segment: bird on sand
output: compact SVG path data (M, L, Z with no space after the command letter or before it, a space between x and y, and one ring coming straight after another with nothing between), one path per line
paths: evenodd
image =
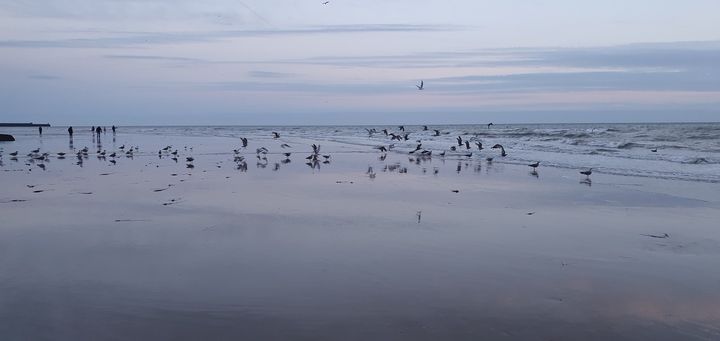
M12 156L17 156L18 155L18 151L16 151L9 154Z
M494 125L493 123L488 123L487 126L489 130L490 128L490 127Z
M592 173L592 168L587 169L589 170L584 171L580 171L580 174L586 175L588 178Z
M272 132L273 138L274 138L276 139L280 137L279 133L275 132Z
M541 163L538 161L536 162L528 165L528 166L533 168L534 171L539 165Z
M434 131L434 135L432 136L440 136L440 131L436 129L434 130L432 131Z
M417 90L424 90L424 83L421 79L421 81L419 85L417 85L415 86L419 89Z
M195 161L194 160L194 158L192 157L186 157L186 161L189 162Z

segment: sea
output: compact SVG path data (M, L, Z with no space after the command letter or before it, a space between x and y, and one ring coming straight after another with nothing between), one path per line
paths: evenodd
M245 137L252 141L263 141L271 139L271 132L276 131L287 141L294 140L343 147L335 151L354 153L378 153L378 147L385 146L392 153L408 153L421 144L421 148L432 152L434 157L445 151L444 159L474 159L481 162L492 156L494 163L527 164L539 161L541 166L582 170L590 168L596 173L715 183L720 182L720 123L595 123L591 124L520 124L470 125L428 125L426 131L424 126L412 125L404 126L404 132L398 125L324 126L120 126L117 134L126 134L175 136L220 137L239 140L227 150L240 146L239 137ZM9 133L21 137L37 136L37 128L0 128L0 133ZM45 138L67 134L66 127L43 128ZM458 145L457 137L470 141L470 150ZM496 144L501 144L507 152L507 157L501 157L498 149L491 149ZM408 135L408 139L393 140L382 131L389 134ZM91 127L74 127L77 135ZM476 142L482 143L483 149L479 150Z

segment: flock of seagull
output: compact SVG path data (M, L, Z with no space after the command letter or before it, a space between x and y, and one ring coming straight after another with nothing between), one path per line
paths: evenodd
M397 148L391 141L409 141L411 132L406 131L405 126L399 125L396 132L391 132L387 128L379 131L374 128L366 128L369 137L382 133L385 137L390 139L391 144L375 146L374 148L382 153L379 160L384 161L389 151ZM471 158L475 149L479 152L485 149L481 141L456 136L457 145L448 146L449 151L460 157ZM115 151L109 152L103 149L99 145L95 155L99 160L109 160L110 164L115 165L119 157L133 158L140 150L139 146L128 146L122 145ZM59 152L54 155L47 152L41 152L39 148L26 153L25 165L30 166L35 165L43 170L47 169L45 164L51 158L64 159L72 154ZM305 159L307 165L314 169L319 169L321 164L330 164L331 155L321 153L321 148L319 144L311 144L312 151ZM247 172L248 166L246 157L242 151L247 149L249 145L248 137L240 137L241 147L233 150L233 160L236 169ZM423 140L417 139L415 148L406 152L416 158L410 161L425 161L431 159L434 151L423 148ZM169 158L177 163L180 158L180 151L169 145L157 151L157 157L162 158ZM269 149L265 147L258 147L255 152L259 167L265 168L268 163L267 156ZM87 146L74 153L76 164L81 167L91 154ZM508 155L504 147L500 144L494 144L490 149L500 150L499 157L504 157ZM195 158L191 156L185 156L186 168L193 169ZM280 162L284 164L290 163L291 152L285 150L281 153L285 158ZM540 165L539 161L527 165L532 168L532 174L537 176L537 169ZM592 168L578 172L586 177L585 182L589 182ZM19 151L9 153L11 161L18 161ZM280 139L280 133L274 131L270 134L273 140ZM449 132L444 133L437 129L432 129L434 136L440 136ZM447 149L434 154L444 158L448 153ZM185 146L183 154L192 153L193 148ZM284 149L292 148L288 143L282 143L279 148ZM486 156L485 161L489 163L493 162L495 156ZM371 167L367 173L372 179L375 174ZM0 148L0 167L2 164L3 150ZM422 131L430 131L429 126L422 126ZM488 129L492 127L494 123L488 123ZM279 168L280 164L275 164L275 171ZM422 81L417 88L422 89Z

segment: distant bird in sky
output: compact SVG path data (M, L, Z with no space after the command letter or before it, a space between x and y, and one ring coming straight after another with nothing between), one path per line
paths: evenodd
M421 79L421 81L419 85L417 85L415 86L419 89L417 90L424 90L424 83Z
M592 173L592 168L589 169L585 171L581 171L580 174L586 175L588 178Z

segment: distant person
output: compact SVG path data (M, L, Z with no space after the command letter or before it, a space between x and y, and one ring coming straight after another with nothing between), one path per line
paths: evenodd
M113 125L111 128L111 129L114 135L116 132L116 127Z
M102 129L99 125L96 129L96 133L99 137L100 133L101 135Z
M103 127L102 131L103 129L103 133L106 133L106 127Z
M71 138L73 135L73 129L71 125L68 129L68 133Z
M92 126L91 128L91 132L93 132L94 134L95 130L95 126Z
M43 131L42 126L40 126L38 127L39 135L43 135L42 134Z

